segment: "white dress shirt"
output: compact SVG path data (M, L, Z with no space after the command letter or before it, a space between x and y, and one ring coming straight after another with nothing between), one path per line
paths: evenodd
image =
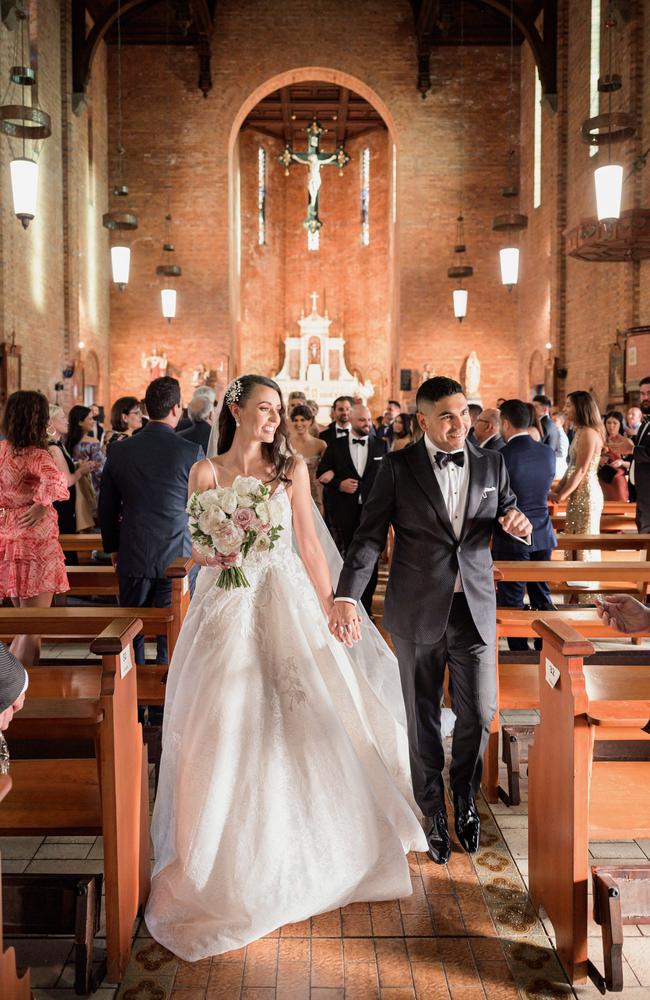
M351 425L349 425L342 427L336 423L335 427L336 431L336 438L345 437L349 435L351 429Z
M368 449L368 435L362 435L350 434L348 439L349 441L349 449L352 462L358 474L359 480L363 477L367 463ZM353 443L356 441L361 443Z
M465 461L462 467L450 462L441 467L436 463L435 456L439 449L425 433L424 437L426 449L444 501L455 536L458 540L461 535L464 523L469 490L470 474L468 456L465 448L456 450L450 454L461 453L465 454ZM454 592L462 592L463 588L459 572L455 580Z

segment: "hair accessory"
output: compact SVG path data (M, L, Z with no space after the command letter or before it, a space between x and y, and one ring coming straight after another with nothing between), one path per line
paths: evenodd
M232 382L225 395L224 401L226 405L231 405L239 401L243 391L243 386L240 380L237 379Z

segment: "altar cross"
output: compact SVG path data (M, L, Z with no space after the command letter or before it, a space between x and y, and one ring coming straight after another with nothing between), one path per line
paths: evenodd
M285 175L289 175L289 169L294 161L308 167L309 172L308 183L308 201L307 216L303 224L306 229L313 233L318 231L323 224L318 215L319 194L321 183L321 167L336 163L341 173L351 158L345 150L343 144L339 145L334 153L323 153L320 148L321 136L325 130L315 118L306 130L308 140L306 152L295 152L288 143L278 158L285 168Z

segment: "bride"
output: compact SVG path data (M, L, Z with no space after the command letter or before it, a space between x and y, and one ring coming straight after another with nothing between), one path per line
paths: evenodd
M272 551L248 555L244 568L251 587L226 591L215 586L219 571L195 553L202 570L170 666L166 697L161 772L152 825L155 863L146 919L152 937L183 959L193 961L244 946L281 926L352 903L404 897L412 893L406 852L428 850L412 796L405 717L396 661L377 632L367 623L363 641L352 649L337 642L327 629L334 594L327 561L316 532L307 466L289 453L284 408L279 387L268 378L246 374L230 384L220 416L218 454L193 466L188 491L230 487L237 475L252 476L271 486L282 511L283 530Z

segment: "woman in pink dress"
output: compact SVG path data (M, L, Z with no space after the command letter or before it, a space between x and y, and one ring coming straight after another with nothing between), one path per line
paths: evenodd
M47 431L49 408L45 396L36 391L17 391L9 397L4 411L3 432L6 440L0 441L0 602L9 596L15 607L49 608L54 594L69 590L63 553L58 540L58 517L52 505L54 501L68 499L68 489L64 475L59 471L47 449ZM15 636L10 650L26 666L37 664L40 653L40 636Z

